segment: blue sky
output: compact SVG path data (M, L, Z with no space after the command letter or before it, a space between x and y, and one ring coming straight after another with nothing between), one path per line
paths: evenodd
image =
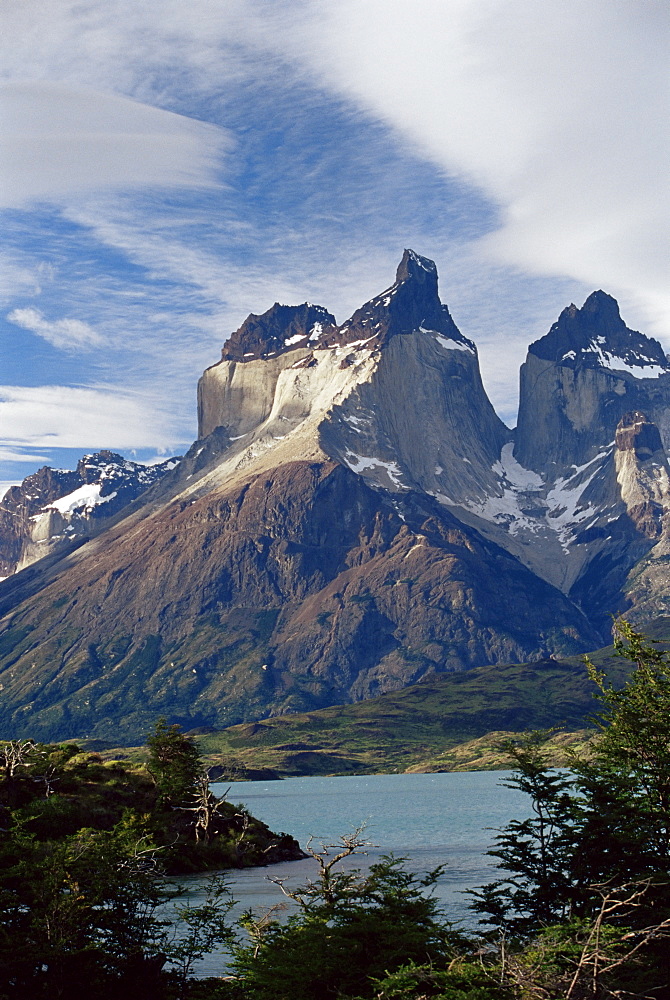
M45 463L69 468L83 452L108 447L145 460L185 450L196 435L195 388L202 369L218 359L222 343L250 311L262 312L275 301L324 304L341 322L362 302L390 284L404 247L436 259L442 296L463 333L477 342L486 388L503 419L514 424L518 374L528 343L545 333L563 307L601 286L619 300L626 322L670 345L668 262L667 38L670 8L664 0L412 0L155 0L147 5L128 0L5 0L0 11L0 206L2 230L0 253L0 481L18 481Z

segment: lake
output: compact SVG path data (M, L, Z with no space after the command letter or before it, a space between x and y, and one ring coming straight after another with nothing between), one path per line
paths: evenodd
M433 891L451 920L471 929L476 926L476 918L469 909L465 889L478 887L496 878L494 859L485 856L495 837L495 829L505 826L512 818L525 818L531 809L528 796L500 784L509 776L502 772L455 772L435 774L405 774L335 777L301 777L277 781L214 783L211 789L220 796L228 789L228 800L242 805L276 832L291 833L304 847L309 838L335 845L339 838L365 823L365 838L376 846L366 847L366 856L349 859L348 867L363 868L385 853L408 859L407 869L421 873L446 864L446 869ZM232 894L240 901L236 911L267 908L285 900L279 888L267 880L269 876L285 879L288 886L298 886L315 874L315 862L311 859L229 873ZM221 968L221 959L211 955L198 968L199 975L215 975ZM198 900L202 877L182 880L193 888L193 901Z
M485 855L492 845L496 829L505 826L512 818L528 816L529 800L521 791L500 786L507 776L504 772L455 772L432 774L396 774L363 776L290 778L280 781L213 784L212 789L220 795L229 787L228 800L242 805L276 832L291 833L304 847L310 837L334 845L340 837L365 823L365 838L376 846L366 848L368 862L388 853L407 858L409 870L424 872L445 863L447 869L435 888L435 894L445 905L451 919L473 921L463 889L477 887L494 878L495 861ZM233 894L248 906L268 906L282 899L279 889L267 881L269 875L288 879L288 885L298 885L315 871L314 861L307 860L232 873ZM365 867L365 857L353 858L350 867Z

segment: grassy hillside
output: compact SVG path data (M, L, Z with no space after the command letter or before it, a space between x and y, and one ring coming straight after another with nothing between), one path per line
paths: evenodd
M559 726L570 731L583 730L599 706L581 658L577 657L568 660L489 666L465 672L437 676L400 691L353 705L333 707L310 713L282 716L200 735L197 741L208 763L220 765L230 778L267 767L281 775L361 773L432 769L486 768L504 766L504 758L494 752L495 734ZM598 652L594 657L616 684L622 683L630 665L612 655L612 647Z
M194 732L205 762L227 779L426 770L496 769L506 766L506 756L496 748L504 737L530 729L562 728L546 745L550 759L560 764L567 744L583 745L588 738L589 719L600 707L581 656L558 660L552 659L523 664L493 665L462 672L438 675L405 689L352 705L336 706L307 713L279 716L222 730ZM591 658L616 687L622 685L632 666L609 646L592 653ZM665 617L645 629L650 638L670 644L670 618Z

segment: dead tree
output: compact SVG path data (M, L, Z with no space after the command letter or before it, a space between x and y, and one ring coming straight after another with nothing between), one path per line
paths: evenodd
M308 882L306 886L291 890L286 887L285 880L272 877L269 880L278 886L284 895L298 903L303 909L308 910L312 904L317 902L332 908L338 900L349 893L354 893L361 883L362 879L359 871L340 872L333 869L345 859L354 855L367 855L365 848L375 846L364 837L365 823L355 829L351 834L342 836L338 844L326 844L322 842L317 850L313 845L316 838L310 837L305 847L306 852L317 862L318 870L316 878Z
M196 842L209 843L214 830L216 820L221 814L221 810L226 800L228 788L222 797L216 797L209 786L209 771L203 770L196 781L193 793L193 805L178 807L194 814L194 829Z
M29 766L34 762L30 759L43 753L32 740L17 740L6 742L0 751L0 765L3 769L5 779L10 782L14 779L18 768Z

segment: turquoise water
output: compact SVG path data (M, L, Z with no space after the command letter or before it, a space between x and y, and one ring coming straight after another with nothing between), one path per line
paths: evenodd
M304 846L312 836L317 843L336 844L341 836L365 823L364 837L372 843L361 856L348 859L348 868L363 868L385 853L406 858L409 871L424 872L445 864L446 869L433 891L448 919L468 929L476 928L476 917L470 912L464 890L480 886L497 877L493 859L485 856L495 837L495 829L505 826L511 819L527 817L530 806L527 796L501 785L507 776L501 772L464 772L460 773L376 775L355 777L297 778L271 782L241 782L211 785L219 796L228 789L228 800L243 805L276 832L290 833ZM239 902L232 915L251 909L262 911L286 900L278 886L269 881L270 877L283 879L288 887L300 886L315 875L315 862L310 859L228 873L232 894ZM210 955L197 966L196 976L218 975L225 971L224 956ZM194 904L202 900L202 876L180 879Z
M443 864L447 867L434 892L451 919L474 925L463 890L484 884L496 877L493 859L485 857L495 838L495 829L528 814L529 800L520 791L501 786L507 775L501 772L461 772L437 774L403 774L348 777L307 777L265 782L241 782L212 785L218 795L229 789L228 800L242 804L276 831L294 835L304 848L311 835L317 843L336 844L340 837L365 823L364 837L375 845L366 848L366 856L351 859L350 867L363 867L383 854L391 853L408 859L407 868L421 873ZM269 906L282 900L281 891L267 880L269 875L286 879L288 885L299 885L314 874L315 862L308 860L231 873L232 892L243 904L243 908Z

